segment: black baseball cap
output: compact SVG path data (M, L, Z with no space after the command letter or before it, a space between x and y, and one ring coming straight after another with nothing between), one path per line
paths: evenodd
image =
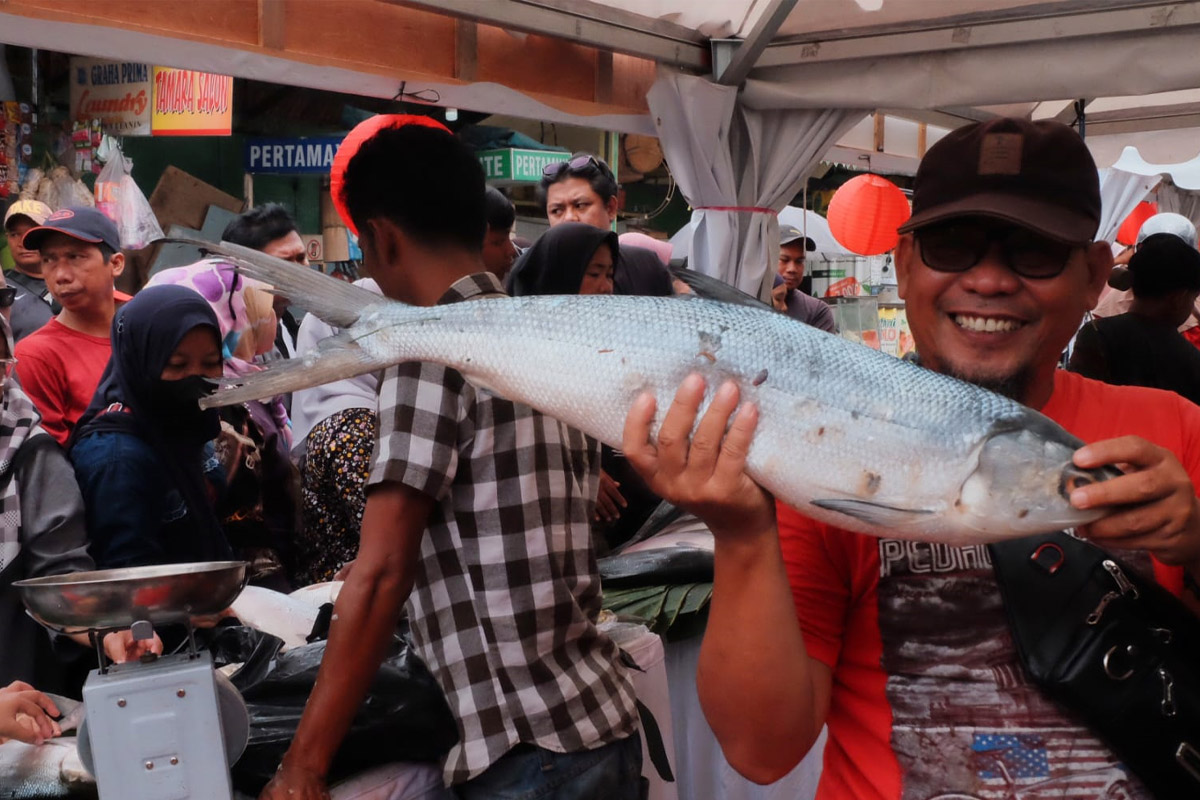
M1088 148L1073 129L1055 121L1002 117L956 129L934 144L922 159L913 183L912 216L897 230L904 234L929 225L959 217L984 216L1011 222L1067 244L1084 244L1092 241L1098 229L1101 207L1098 170Z
M780 225L780 245L787 245L803 239L804 243L804 247L807 252L812 252L816 250L816 244L814 240L805 236L801 230L793 226L787 225Z
M93 208L80 207L59 209L49 216L42 225L30 229L23 238L22 245L27 250L37 250L45 238L51 233L60 233L82 241L94 244L104 244L116 251L120 250L120 239L117 227L105 214Z
M1149 236L1139 245L1128 265L1129 285L1136 296L1158 296L1178 290L1200 291L1200 252L1183 238L1171 233L1157 233Z

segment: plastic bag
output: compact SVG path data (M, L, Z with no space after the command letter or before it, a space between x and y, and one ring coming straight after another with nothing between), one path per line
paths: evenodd
M53 211L70 207L91 207L95 205L93 195L81 181L73 177L66 167L56 166L45 175L40 177L36 185L28 179L24 196L31 197L44 203Z
M92 194L81 180L72 176L69 170L64 167L57 167L51 170L50 176L57 190L59 205L51 208L78 207L93 207L95 203Z
M210 643L215 665L243 662L243 666L230 678L247 704L251 728L247 748L231 771L236 789L256 795L274 774L294 736L326 649L323 640L279 653L280 639L250 628L235 626L222 629ZM438 761L458 740L457 727L440 688L404 638L397 636L352 724L351 730L343 741L330 770L331 782L378 765L396 761Z
M138 250L163 237L163 232L146 198L131 176L132 163L117 151L100 172L95 185L95 205L118 226L122 249Z

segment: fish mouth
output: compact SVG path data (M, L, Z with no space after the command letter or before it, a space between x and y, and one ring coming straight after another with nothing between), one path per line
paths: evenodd
M950 315L955 324L968 331L983 333L1004 333L1014 331L1026 325L1024 321L1008 317L994 317L957 313Z
M1102 482L1123 475L1121 471L1113 467L1108 466L1095 469L1083 469L1071 464L1067 464L1060 475L1059 492L1062 497L1069 501L1071 493L1078 488Z

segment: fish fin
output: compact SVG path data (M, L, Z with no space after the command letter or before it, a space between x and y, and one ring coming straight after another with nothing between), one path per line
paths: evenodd
M875 526L884 527L904 527L915 523L934 512L928 509L914 509L902 508L864 501L844 499L818 499L810 502L815 506L849 516Z
M223 241L218 244L190 238L167 238L159 241L187 244L232 262L239 273L272 285L275 293L284 296L292 303L312 312L319 318L335 327L344 328L349 327L359 320L367 309L386 301L379 295L357 286L325 275L319 271L271 256L253 249Z
M685 512L664 499L652 512L635 534L631 538L614 549L613 554L623 552L629 547L650 538L680 517Z
M775 310L770 306L759 299L732 286L716 278L685 268L672 266L670 270L673 277L688 285L698 297L713 300L760 309Z
M227 376L216 380L220 387L216 393L201 399L201 408L212 408L268 398L338 380L346 379L385 368L390 362L373 358L355 343L349 332L344 331L321 342L316 349L291 359L275 361L260 371L238 376Z

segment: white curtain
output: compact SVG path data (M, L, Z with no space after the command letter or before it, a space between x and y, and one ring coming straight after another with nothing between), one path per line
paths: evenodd
M1100 169L1102 210L1100 223L1096 239L1113 243L1122 223L1138 204L1157 186L1161 179L1158 175L1145 176L1132 173L1116 168Z
M1177 186L1165 182L1157 189L1156 196L1160 212L1169 212L1181 214L1196 224L1200 224L1200 193L1181 189Z
M689 268L720 279L748 293L766 298L778 250L779 225L776 214L794 197L808 173L833 144L868 112L860 109L755 111L740 106L737 88L718 85L703 78L662 70L647 97L668 165L694 212Z

